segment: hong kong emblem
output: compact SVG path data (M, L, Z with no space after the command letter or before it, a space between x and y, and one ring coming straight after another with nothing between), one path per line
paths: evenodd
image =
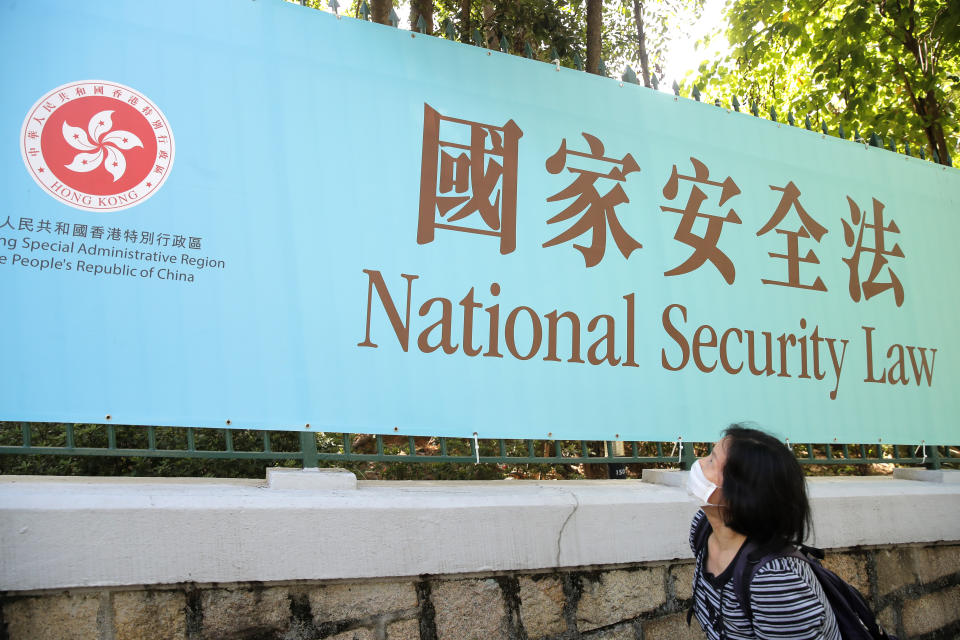
M21 130L21 150L28 172L47 193L69 206L88 211L118 211L138 204L157 192L169 175L174 159L174 139L168 121L158 107L143 94L129 87L108 81L87 80L68 84L55 88L37 102L28 113Z

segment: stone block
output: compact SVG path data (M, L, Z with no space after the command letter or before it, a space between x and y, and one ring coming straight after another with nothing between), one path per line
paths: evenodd
M558 575L546 575L541 577L520 577L519 582L519 596L521 603L521 618L528 637L532 639L563 632L566 628L566 623L563 616L563 608L565 600L562 581Z
M386 627L386 640L420 640L419 620L413 619L411 620L402 620L389 623Z
M829 553L823 561L823 566L832 571L858 590L866 597L870 597L870 588L867 567L867 560L864 555L849 553Z
M669 571L671 580L673 581L675 597L681 600L686 600L692 598L692 583L695 570L695 565L691 563L671 566Z
M638 633L637 629L633 623L629 623L595 633L583 636L585 640L635 640L640 637Z
M903 549L883 549L876 552L876 556L878 588L878 595L883 596L899 588L913 583L915 578L906 562Z
M364 628L360 628L354 630L346 631L327 638L324 640L376 640L375 634L372 630Z
M903 605L903 622L906 635L910 638L932 632L960 619L960 586L955 586L944 590L927 594L917 599L906 600Z
M471 580L443 581L433 583L431 597L435 610L435 621L439 640L488 640L508 637L506 613L501 590L497 582L492 579L473 579Z
M309 598L312 614L317 622L357 619L389 612L415 608L417 604L417 595L413 583L407 582L374 583L333 584L316 588L310 591Z
M896 605L891 604L877 614L877 622L889 633L896 633L897 625Z
M186 636L186 595L181 591L132 591L113 593L112 600L115 636L115 640L184 640Z
M265 588L238 588L229 589L209 589L201 592L201 604L203 615L203 636L205 640L226 640L238 637L252 636L258 633L265 635L285 631L289 626L288 622L291 616L289 599L287 590L279 587Z
M658 566L631 571L621 570L602 573L595 581L585 577L581 577L582 593L577 609L577 618L578 628L581 632L632 619L665 603L665 567Z
M877 552L877 572L881 596L904 586L916 583L927 584L940 578L960 571L960 546L952 545L948 546L912 547L884 550Z
M912 565L912 569L920 584L927 584L945 576L960 572L960 545L954 545L945 546L915 547L909 549L907 554Z
M100 604L100 596L95 594L74 595L68 593L64 595L23 598L6 602L3 607L3 617L7 627L7 637L11 640L96 640L100 637L97 621L97 616Z
M703 640L704 634L698 622L694 617L688 627L686 620L686 611L643 622L643 634L644 640Z

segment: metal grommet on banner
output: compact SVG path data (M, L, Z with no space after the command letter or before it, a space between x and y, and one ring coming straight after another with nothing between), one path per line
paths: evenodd
M479 452L478 433L473 431L474 445L476 460L475 464L479 464L480 460L479 459Z
M922 440L920 446L919 444L917 448L914 453L915 458L918 452L922 451L922 464L925 464L927 457L925 444L925 440Z

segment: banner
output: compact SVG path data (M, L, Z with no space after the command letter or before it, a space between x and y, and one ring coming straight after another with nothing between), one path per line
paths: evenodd
M499 438L711 440L731 421L751 420L795 441L942 444L957 442L958 382L957 292L960 174L953 168L574 70L280 2L228 0L150 4L38 1L7 6L0 28L4 89L0 96L0 187L7 203L0 215L1 352L0 419L278 429Z

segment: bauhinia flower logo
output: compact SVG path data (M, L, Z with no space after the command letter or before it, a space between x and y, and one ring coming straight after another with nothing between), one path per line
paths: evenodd
M67 169L77 172L91 172L102 165L113 176L114 183L120 179L126 171L126 159L121 150L129 150L135 147L143 147L141 140L133 133L121 130L111 131L113 125L111 117L114 112L109 109L92 115L86 130L71 125L65 121L62 126L63 137L68 144L79 151L70 164L64 165Z
M140 91L115 82L99 80L82 80L59 86L49 91L34 104L24 119L20 140L22 157L29 174L44 191L65 205L92 212L118 211L142 204L164 185L170 173L175 154L174 137L166 117L157 105Z

